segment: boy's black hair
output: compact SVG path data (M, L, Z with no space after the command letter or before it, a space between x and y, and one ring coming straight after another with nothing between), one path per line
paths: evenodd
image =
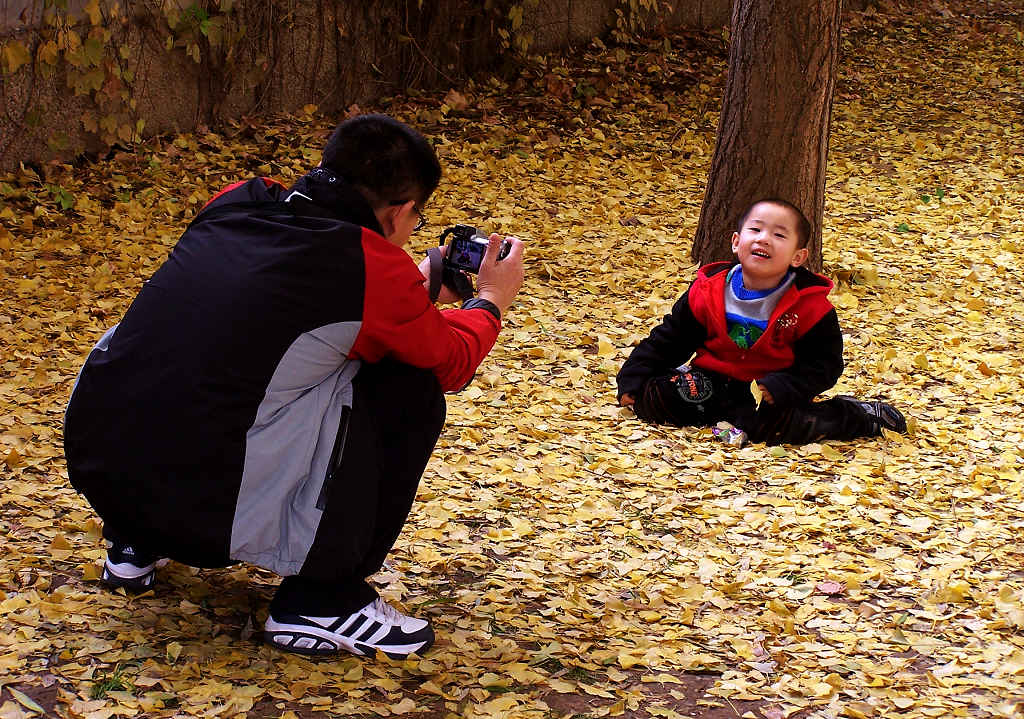
M758 200L750 204L741 216L737 225L737 232L742 232L743 226L754 207L759 204L766 203L772 204L786 208L790 210L796 214L797 218L798 248L805 248L809 243L812 231L810 222L799 208L789 201L775 197L766 197Z
M393 203L413 200L421 204L426 201L437 187L441 176L441 168L435 152L424 136L404 123L382 114L364 114L345 120L337 126L324 148L321 165L331 170L360 191L374 209Z

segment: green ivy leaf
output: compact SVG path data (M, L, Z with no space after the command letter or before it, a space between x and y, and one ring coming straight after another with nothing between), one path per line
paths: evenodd
M78 47L73 50L66 52L65 57L66 61L73 67L77 69L81 69L85 67L87 63L86 57L82 47Z
M59 49L54 41L50 40L40 45L36 52L36 56L39 61L48 65L52 66L56 65L59 55Z
M92 25L100 25L102 22L102 14L100 9L98 0L90 0L83 8L83 11L88 15Z
M91 133L96 133L98 130L98 125L95 113L88 111L81 115L80 120L85 131Z
M31 55L26 47L20 42L11 40L3 46L2 59L5 73L15 73L20 67L32 61Z
M100 118L99 125L104 132L111 135L116 131L118 123L116 115L108 115Z
M523 15L524 11L522 5L513 5L510 9L508 14L510 21L511 29L514 31L518 29L523 23Z
M89 65L98 66L102 62L105 50L105 45L99 38L89 37L83 44L83 50Z
M102 88L104 80L104 72L98 68L93 68L82 75L82 86L91 91L98 91Z
M74 206L75 202L73 194L67 191L63 186L57 185L47 185L46 188L50 193L55 203L62 211L66 211Z
M71 148L71 140L67 133L63 132L58 132L48 137L47 142L47 146L52 150L56 152L61 152Z

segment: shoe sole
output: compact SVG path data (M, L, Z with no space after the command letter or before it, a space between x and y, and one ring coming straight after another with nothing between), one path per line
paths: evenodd
M288 631L280 630L274 631L264 630L263 637L265 643L279 650L310 656L326 656L338 654L342 649L332 642L326 642L331 645L327 647L318 646L324 639L311 634L295 631ZM315 643L314 646L295 646L295 642L305 639ZM355 655L360 653L356 651L351 650Z
M264 642L280 650L310 656L325 656L337 654L344 650L357 656L374 657L378 649L391 659L402 660L414 653L421 655L433 645L434 637L414 648L410 645L401 648L408 650L400 653L368 645L358 641L347 642L337 640L336 635L328 636L315 632L300 630L291 625L279 625L269 618L263 634ZM296 646L295 642L309 640L314 646ZM319 646L324 643L330 646Z
M353 647L327 648L299 647L281 643L275 639L284 634L283 632L264 632L264 642L278 650L308 656L326 657L340 654L343 650L360 657L376 657L377 648L356 642ZM405 660L414 653L420 656L433 644L430 643L409 654L398 654L380 649L383 654L393 660ZM306 638L315 639L311 636L297 632L288 633L293 639Z

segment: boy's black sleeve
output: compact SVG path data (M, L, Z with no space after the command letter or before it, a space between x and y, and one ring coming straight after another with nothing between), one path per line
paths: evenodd
M671 311L649 335L635 347L617 375L617 398L621 399L624 394L630 394L635 398L639 398L648 379L669 372L690 358L694 351L704 343L707 332L691 311L688 300L688 290L674 305Z
M843 371L843 341L836 311L832 309L794 344L795 362L787 369L770 373L758 381L769 391L776 406L791 406L809 403L814 397L835 385Z

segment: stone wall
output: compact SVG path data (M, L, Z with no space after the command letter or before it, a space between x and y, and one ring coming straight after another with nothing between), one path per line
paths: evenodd
M168 52L163 48L169 31L161 19L139 11L114 27L112 43L130 49L123 65L133 73L132 88L136 116L145 120L144 135L193 130L233 119L293 111L311 103L334 115L355 104L416 89L431 91L456 86L471 74L495 64L499 22L483 13L465 11L479 5L469 0L428 0L420 5L414 0L318 0L245 3L236 1L248 34L237 49L233 70L226 72L207 56L198 64L183 51ZM37 77L26 68L0 78L0 169L10 169L22 161L40 161L73 155L76 150L102 148L95 135L84 131L81 118L93 103L69 89L67 69L59 67L47 77ZM533 50L552 52L605 34L614 26L617 0L542 0L523 17L523 29L533 35ZM648 18L647 27L715 27L728 24L730 0L674 0L657 16ZM40 7L40 0L0 0L0 37L30 36L32 11Z
M596 36L603 36L615 25L615 10L619 3L613 0L542 0L524 20L524 25L534 36L533 46L540 51L551 51L589 40ZM649 28L661 27L672 28L705 29L727 26L730 20L731 0L676 0L665 4L667 9L645 20Z

